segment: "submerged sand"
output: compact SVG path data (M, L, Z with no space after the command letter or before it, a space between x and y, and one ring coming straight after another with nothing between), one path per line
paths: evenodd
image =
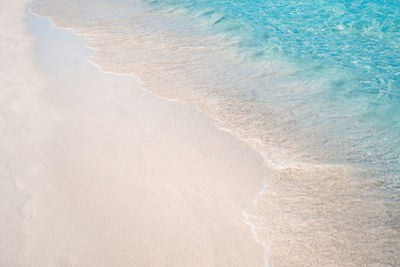
M250 207L268 172L263 166L259 155L234 138L216 128L211 120L183 105L158 98L143 90L133 77L102 73L88 61L92 52L84 46L86 41L69 31L52 28L48 20L30 15L27 19L29 30L24 21L27 15L26 1L1 1L0 8L6 11L1 18L1 61L0 180L0 265L7 266L264 266L264 247L256 242L242 214L243 210Z

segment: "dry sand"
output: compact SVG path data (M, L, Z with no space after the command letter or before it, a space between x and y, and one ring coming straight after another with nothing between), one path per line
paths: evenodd
M0 102L0 266L264 266L264 248L253 238L250 227L244 222L242 211L250 206L268 173L258 154L228 134L217 129L212 121L205 116L181 104L158 98L143 90L133 77L102 73L87 61L93 52L85 47L85 40L69 31L52 28L48 20L31 15L24 21L28 14L25 0L8 1L0 0L1 19L0 42Z

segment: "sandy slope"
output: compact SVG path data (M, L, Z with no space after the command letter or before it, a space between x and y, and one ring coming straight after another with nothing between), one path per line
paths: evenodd
M0 266L258 266L263 265L263 249L253 238L249 227L243 221L242 210L249 207L267 174L258 155L229 135L216 129L211 121L204 116L180 104L157 98L141 89L134 78L101 73L88 62L91 51L84 47L84 40L68 31L52 29L47 20L32 16L28 18L29 35L24 22L27 1L0 1L2 11L0 36L1 59L0 74L0 157ZM37 36L35 44L32 33Z

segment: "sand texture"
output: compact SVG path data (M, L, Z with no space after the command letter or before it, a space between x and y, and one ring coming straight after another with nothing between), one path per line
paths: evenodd
M88 61L93 52L85 47L85 40L69 31L52 28L49 20L28 14L25 1L0 1L2 11L0 36L1 61L0 72L0 183L0 266L264 266L264 249L253 237L250 227L245 223L242 211L250 206L268 174L258 154L228 134L217 129L212 121L205 116L181 104L158 98L143 90L134 77L102 73Z

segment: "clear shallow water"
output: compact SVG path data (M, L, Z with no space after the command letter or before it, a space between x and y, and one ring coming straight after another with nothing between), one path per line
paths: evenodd
M145 87L158 95L182 101L204 112L218 121L219 125L250 144L263 155L268 166L273 170L267 182L269 190L260 198L253 217L259 236L271 246L270 260L277 265L366 264L399 264L399 219L398 200L400 187L400 4L395 1L189 1L179 0L171 1L51 0L36 0L33 10L43 16L52 17L56 25L73 29L91 39L91 46L98 51L92 61L107 71L137 75ZM293 254L291 261L283 256Z
M293 69L282 73L271 81L270 77L250 77L248 81L241 81L234 90L246 90L256 94L251 100L265 102L265 110L272 102L291 110L293 114L281 117L294 117L299 125L294 131L305 131L307 136L322 133L309 145L312 152L325 153L329 150L336 152L317 156L331 162L352 162L394 171L386 174L388 178L399 179L400 164L400 3L396 1L195 1L175 0L173 1L141 1L153 9L165 14L201 24L205 34L223 34L230 47L235 48L242 60L252 62L255 73L265 66L258 66L274 60L278 61L283 69L287 63ZM286 88L289 82L301 92L294 93Z

